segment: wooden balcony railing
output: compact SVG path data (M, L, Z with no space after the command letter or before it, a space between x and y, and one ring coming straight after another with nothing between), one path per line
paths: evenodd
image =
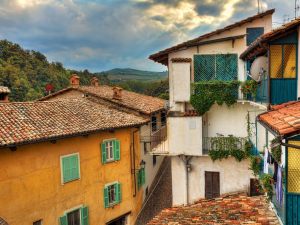
M150 144L150 148L149 150L150 152L154 149L159 145L166 141L167 139L167 128L166 126L162 126L157 130L153 132L154 131L149 132L149 134L142 134L141 137L141 142L148 143Z

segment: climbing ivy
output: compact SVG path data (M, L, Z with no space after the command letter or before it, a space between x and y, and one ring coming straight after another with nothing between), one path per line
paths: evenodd
M260 170L260 166L261 160L260 156L251 156L250 159L250 168L252 171L254 176L257 176L259 174Z
M228 106L230 106L237 102L238 96L238 88L241 82L237 81L219 81L213 80L215 81L204 81L198 82L193 84L192 89L193 89L193 93L190 98L190 102L196 111L201 115L205 114L211 108L214 103L221 105L225 103Z
M244 81L241 85L241 90L245 97L246 96L249 94L250 94L252 98L255 98L256 96L258 85L257 81L253 80L248 80Z
M231 136L227 136L229 137L216 137L212 138L211 143L212 148L208 153L211 158L213 161L218 160L226 159L230 156L234 157L239 162L249 157L251 154L252 145L250 141L247 140L244 144L242 139L237 137Z
M263 187L264 192L267 194L267 200L270 201L272 200L273 194L273 179L271 175L269 174L264 174L260 179L261 182Z
M281 161L281 156L282 152L281 149L280 140L278 138L274 138L271 142L271 153L272 155L276 162L277 161L279 164Z

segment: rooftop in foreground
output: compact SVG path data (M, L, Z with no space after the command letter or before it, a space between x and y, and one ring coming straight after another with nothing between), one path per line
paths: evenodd
M207 225L217 225L248 224L263 225L280 224L273 211L269 209L269 206L264 196L248 197L244 194L237 194L235 195L231 195L221 198L209 200L201 200L197 203L193 205L184 207L176 207L164 210L157 216L153 220L148 223L148 225L184 225L188 224Z

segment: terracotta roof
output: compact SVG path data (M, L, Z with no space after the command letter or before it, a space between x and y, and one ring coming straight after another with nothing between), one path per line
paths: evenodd
M258 115L258 121L264 124L279 135L286 136L294 135L295 134L300 133L300 101L294 101L292 102L288 102L283 104L272 106L271 110L262 114Z
M280 27L262 35L251 44L240 56L241 59L250 59L258 55L262 55L266 53L267 51L267 44L268 42L279 38L288 34L289 34L290 31L294 31L296 27L298 27L300 23L300 18L298 18L294 20L281 26Z
M176 207L163 210L163 211L148 223L148 225L185 225L189 224L206 225L217 225L249 224L257 225L276 224L280 224L273 211L269 209L269 205L264 196L250 197L241 194L237 194L225 197L209 200L201 200L197 203L193 205L182 207Z
M86 99L80 100L74 99L72 100L62 100L52 101L9 103L0 103L0 147L8 147L16 145L52 140L91 133L119 128L138 126L149 121L142 117L120 111L91 101Z
M0 218L0 225L7 225L9 224L5 221L3 220L5 219Z
M168 64L168 54L175 51L179 50L182 48L187 47L194 46L198 44L203 40L212 36L223 32L240 26L247 23L251 22L257 19L274 13L276 9L270 9L265 12L252 16L240 21L220 29L218 29L214 31L200 36L196 38L182 43L177 45L158 52L149 56L149 60L150 59L156 62L166 65Z
M9 88L4 86L0 86L0 93L10 93L10 92Z
M76 90L80 91L84 93L90 94L108 101L115 104L119 106L125 107L142 113L147 114L147 115L157 111L163 110L165 105L165 100L158 98L124 90L122 90L122 99L118 100L113 98L113 87L104 85L97 86L81 86L77 88L67 88L60 91L44 97L39 100L50 100L52 97L70 90Z

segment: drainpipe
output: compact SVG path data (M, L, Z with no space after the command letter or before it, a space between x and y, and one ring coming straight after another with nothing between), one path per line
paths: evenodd
M133 197L135 197L137 192L136 183L136 173L135 156L136 156L135 149L135 133L139 132L139 129L132 131L132 152L131 159L132 157L131 162L131 172L134 178L134 192Z
M189 178L188 174L191 170L191 166L190 162L193 156L180 155L179 158L184 162L185 166L186 182L186 203L185 201L184 205L188 205L189 203Z

